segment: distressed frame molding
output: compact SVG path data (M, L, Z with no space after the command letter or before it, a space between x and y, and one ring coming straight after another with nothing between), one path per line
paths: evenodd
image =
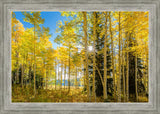
M0 0L0 33L1 31L0 38L0 85L1 83L0 90L0 113L13 113L17 114L22 113L27 113L25 114L32 113L34 114L39 113L80 113L105 113L132 114L136 113L139 114L143 113L148 114L160 114L160 98L159 100L160 92L160 75L159 77L160 69L160 46L158 45L160 42L159 34L160 18L159 20L160 12L160 0L138 0L134 1L130 0L102 0L98 1L94 0L67 0L69 1L61 0L45 0L47 1L39 0ZM32 11L30 10L39 11L85 11L105 11L103 10L112 11L149 11L149 102L147 103L12 103L11 100L11 11Z

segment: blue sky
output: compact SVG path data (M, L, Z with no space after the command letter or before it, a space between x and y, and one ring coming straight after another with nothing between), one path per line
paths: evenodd
M57 26L56 28L56 24L58 21L59 20L63 21L67 19L66 17L61 16L61 13L59 12L43 12L45 11L41 12L41 16L44 20L45 19L43 26L45 27L49 27L50 29L50 34L52 34L52 38L51 36L50 41L52 42L54 50L55 48L56 50L57 44L52 41L56 38L56 37L58 34L59 33L55 33ZM13 12L16 14L16 18L24 25L24 28L29 28L33 27L33 25L27 22L23 21L24 15L20 12Z

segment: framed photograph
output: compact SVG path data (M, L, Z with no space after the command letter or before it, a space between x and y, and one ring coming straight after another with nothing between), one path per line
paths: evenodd
M129 0L125 1L114 1L110 0L94 1L73 0L65 1L61 0L45 1L30 0L23 1L21 0L17 1L8 0L0 2L1 6L1 22L0 51L1 59L0 74L1 88L0 107L1 113L34 113L70 113L119 113L128 114L137 113L160 114L160 88L159 83L160 79L159 74L160 55L159 44L159 22L160 0L150 1L133 1Z

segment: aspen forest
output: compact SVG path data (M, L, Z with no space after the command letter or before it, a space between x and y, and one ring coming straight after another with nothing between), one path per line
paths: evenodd
M11 27L11 64L12 102L51 102L55 103L76 102L129 102L127 103L136 102L148 102L149 92L148 77L149 79L149 13L146 11L80 11L76 12L72 11L53 12L37 11L28 11L24 12L17 11L12 12Z

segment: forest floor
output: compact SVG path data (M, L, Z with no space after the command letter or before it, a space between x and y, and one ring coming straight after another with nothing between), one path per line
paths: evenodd
M21 87L17 86L15 87L14 85L14 89L12 86L12 102L87 102L87 93L83 91L83 89L84 88L80 87L76 89L75 87L70 87L70 92L68 92L68 88L66 86L65 90L63 87L62 89L58 88L55 90L54 88L42 89L38 89L35 97L34 98L34 93L32 88L28 87L22 89ZM96 102L103 102L103 101L102 97L98 97L96 100Z
M48 89L38 89L36 90L36 94L34 97L34 93L33 88L29 87L30 86L26 87L25 86L22 90L22 87L18 85L14 85L14 87L12 87L12 102L53 102L57 103L64 102L87 102L87 94L84 90L83 92L83 87L80 87L76 88L71 86L70 88L70 92L68 92L68 87L64 88L63 85L61 90L60 87L58 87L55 89L54 87L50 87L49 85ZM96 102L115 102L112 100L109 101L103 100L103 97L96 97ZM148 101L146 97L139 96L139 102L146 102ZM95 99L90 99L90 102L95 102ZM110 97L109 99L111 99Z

